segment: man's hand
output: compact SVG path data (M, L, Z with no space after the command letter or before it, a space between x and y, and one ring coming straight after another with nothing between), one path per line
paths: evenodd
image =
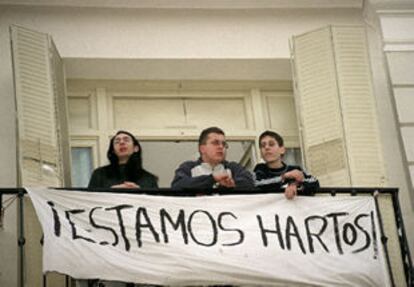
M304 179L304 173L301 171L297 169L296 169L289 171L282 175L283 180L294 180L295 182L295 183L299 184L303 183Z
M297 194L297 187L296 183L290 183L292 184L288 184L286 188L284 193L285 197L289 200L293 199Z
M231 176L226 172L222 172L214 174L213 173L213 177L216 182L219 183L220 186L229 187L227 188L235 187L235 183Z
M140 188L140 186L133 182L126 181L121 184L119 184L111 186L111 188L128 188L132 189L136 188Z

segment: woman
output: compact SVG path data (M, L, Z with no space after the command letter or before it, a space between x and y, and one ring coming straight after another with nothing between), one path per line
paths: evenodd
M129 132L120 130L111 138L107 154L110 164L99 168L95 169L91 177L88 188L158 188L157 177L142 168L142 149L137 139ZM131 287L135 286L133 283L111 282L96 280L87 280L87 286L114 286Z
M92 175L89 183L88 188L158 188L157 177L142 168L142 149L137 139L129 132L120 130L111 138L107 154L110 164L96 169Z
M265 163L258 164L254 169L255 177L255 185L260 188L268 190L270 189L280 191L284 189L284 194L287 199L292 199L296 196L298 191L302 194L313 193L319 186L318 180L314 177L305 173L299 166L288 165L283 162L283 156L286 150L285 150L283 138L277 133L270 131L264 131L259 138L259 143L261 155Z

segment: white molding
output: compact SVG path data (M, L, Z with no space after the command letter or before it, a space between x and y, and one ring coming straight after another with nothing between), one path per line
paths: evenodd
M147 92L147 91L170 92L173 90L179 90L182 92L198 90L209 91L227 91L244 90L249 92L252 89L257 88L264 91L270 90L279 91L292 91L292 85L291 80L222 80L132 80L128 79L118 80L110 78L112 80L84 79L68 79L68 93L85 93L85 91L95 91L97 87L107 88L108 93L136 93L136 91Z
M72 99L84 99L88 100L88 111L90 127L87 128L87 130L94 130L98 129L97 109L96 94L97 93L91 92L75 92L71 91L67 93L67 99L69 103L71 98ZM71 131L79 129L79 127L75 127L71 126Z
M98 143L99 137L97 136L92 136L88 135L86 136L72 135L71 134L70 139L71 148L74 147L90 147L92 151L92 157L93 167L95 168L99 166L100 158L100 156L98 152Z
M384 52L413 52L414 50L414 39L409 39L408 41L406 40L400 40L384 41L384 45L383 48Z
M201 0L197 1L193 0L141 0L137 1L123 0L35 0L0 0L0 5L29 6L73 7L108 8L124 8L147 9L277 9L284 8L295 9L312 8L316 9L325 8L362 8L363 0L297 0L293 1L289 0L219 0Z
M396 84L392 84L392 87L395 91L395 89L408 88L414 88L414 83L401 84L395 83Z
M414 14L414 9L391 9L389 10L378 10L376 11L379 16L393 16L400 17L413 16Z
M200 55L201 58L150 59L126 58L117 59L111 58L64 58L66 74L68 79L79 79L98 80L102 79L125 80L145 80L150 81L163 80L167 83L173 83L170 81L176 81L189 80L193 82L199 79L217 81L235 81L242 80L249 81L253 80L260 81L272 81L276 79L284 81L291 79L290 66L288 59L280 58L273 58L274 56L265 56L271 58L263 58L251 59L241 58L223 59L211 58L207 59Z
M170 140L179 141L189 141L198 140L200 133L200 129L174 129L176 128L168 129L145 129L141 128L139 129L129 129L128 131L137 136L141 140L149 140L172 141ZM240 130L232 130L228 129L224 130L226 134L226 138L229 140L254 140L258 133L254 130L248 130L244 129ZM117 130L114 129L107 132L110 134L115 134Z
M198 98L204 99L208 98L231 99L240 98L238 99L243 99L247 96L249 96L249 91L223 91L219 90L213 91L180 91L180 93L173 93L173 91L162 91L140 92L124 92L126 93L119 92L107 93L113 98L133 98L138 99L142 98L159 99L180 99L187 98L185 99Z

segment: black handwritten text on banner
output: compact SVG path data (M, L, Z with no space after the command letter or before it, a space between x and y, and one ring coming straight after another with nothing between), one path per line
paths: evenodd
M130 282L171 285L210 284L226 284L273 286L311 284L331 286L337 283L364 286L387 286L388 282L382 248L379 242L379 234L374 202L371 197L301 198L291 201L284 199L283 195L238 195L195 197L174 197L36 189L30 189L29 193L33 201L45 235L44 254L44 271L57 271L78 278L97 278Z

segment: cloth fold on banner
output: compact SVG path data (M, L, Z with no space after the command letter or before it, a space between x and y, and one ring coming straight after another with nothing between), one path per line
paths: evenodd
M271 286L306 286L310 285L327 286L390 286L380 235L374 199L370 196L336 197L298 197L293 200L286 200L282 194L229 195L192 197L158 196L135 194L57 190L44 188L27 188L44 232L43 261L43 272L56 271L78 279L97 278L108 280L163 285L216 285L221 284Z

